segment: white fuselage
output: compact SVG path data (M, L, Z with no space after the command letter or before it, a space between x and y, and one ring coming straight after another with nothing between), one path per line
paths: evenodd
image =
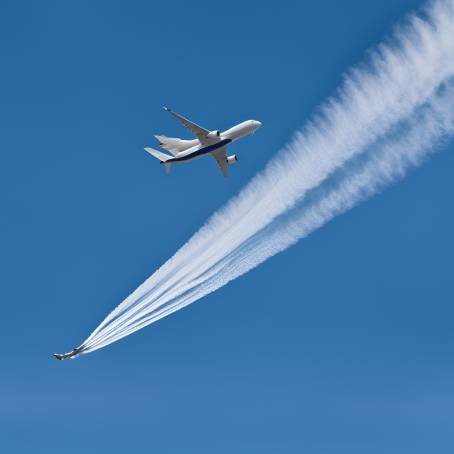
M237 140L242 137L252 134L261 126L261 122L254 120L247 120L223 132L218 133L214 132L207 137L207 142L203 145L199 143L180 152L173 158L170 159L166 162L178 163L182 163L191 161L213 153L220 148L225 146Z

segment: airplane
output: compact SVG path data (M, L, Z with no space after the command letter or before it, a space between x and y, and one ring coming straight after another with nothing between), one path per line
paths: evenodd
M77 347L70 352L63 354L54 353L53 356L58 360L62 360L71 358L77 355L82 351L82 347Z
M238 161L236 155L227 156L227 145L237 140L242 137L252 134L261 126L261 122L254 120L247 120L223 132L218 130L210 131L194 123L173 111L169 108L163 107L194 134L198 138L191 140L185 140L177 138L171 138L161 135L154 135L161 147L167 150L171 155L162 152L149 147L144 148L147 152L159 160L164 166L166 173L170 172L172 164L176 164L185 163L208 155L212 155L225 178L228 174L228 166Z

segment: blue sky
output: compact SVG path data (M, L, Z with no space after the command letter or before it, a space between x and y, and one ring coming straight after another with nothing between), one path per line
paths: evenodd
M0 450L10 453L144 452L251 453L401 453L452 452L454 404L452 351L454 223L452 210L454 147L450 145L404 181L324 227L304 241L199 302L107 348L74 361L56 362L50 353L73 348L85 338L101 319L184 243L210 215L251 179L340 83L342 73L389 33L397 20L422 2L407 0L375 2L322 0L315 2L199 2L3 2L0 17L1 210L0 229L3 322L0 334ZM160 108L167 104L207 128L224 129L244 119L255 118L264 123L258 134L233 145L240 159L226 181L208 158L174 170L169 177L142 149L156 133L183 137L187 132Z

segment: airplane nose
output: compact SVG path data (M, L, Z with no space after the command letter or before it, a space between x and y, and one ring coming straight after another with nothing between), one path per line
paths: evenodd
M256 128L258 128L262 126L262 123L259 121L254 121L254 126L255 124Z

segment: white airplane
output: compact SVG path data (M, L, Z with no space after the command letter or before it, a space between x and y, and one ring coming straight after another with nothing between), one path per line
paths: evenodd
M179 121L196 135L197 139L189 140L185 140L177 138L171 138L161 135L155 135L156 139L160 142L160 146L170 152L170 155L146 146L145 150L160 161L164 165L166 173L170 172L172 164L176 164L185 163L209 155L213 156L225 178L228 173L228 166L238 161L236 155L227 156L227 145L240 138L254 133L261 126L261 122L254 120L247 120L223 132L218 130L210 131L192 122L180 115L165 107L164 109L169 112Z

